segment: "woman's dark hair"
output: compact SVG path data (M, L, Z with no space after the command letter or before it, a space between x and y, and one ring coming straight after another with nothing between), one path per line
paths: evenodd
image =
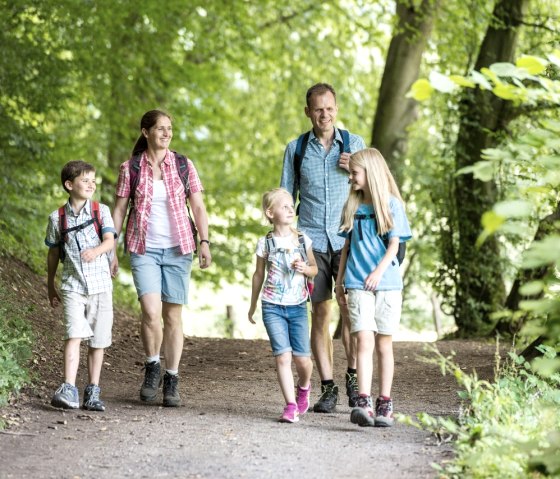
M165 116L171 120L170 115L163 111L159 110L150 110L143 115L140 124L140 130L144 129L148 130L155 125L160 117ZM132 157L144 151L148 148L147 140L145 136L141 133L134 146L132 152Z

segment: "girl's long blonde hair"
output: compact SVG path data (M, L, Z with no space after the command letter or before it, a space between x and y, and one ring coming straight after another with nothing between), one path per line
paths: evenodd
M364 169L376 217L378 228L378 234L383 235L393 228L394 224L389 205L390 195L394 196L403 203L398 187L391 173L385 160L379 151L374 148L366 148L351 155L349 164L349 168L359 167ZM353 227L354 217L359 205L364 202L364 194L362 190L355 191L351 185L348 198L343 208L340 231L351 231Z

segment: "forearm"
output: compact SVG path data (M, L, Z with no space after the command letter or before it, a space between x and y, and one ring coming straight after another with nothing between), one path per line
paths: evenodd
M58 267L59 259L59 247L50 248L48 252L47 259L47 277L48 287L54 287L55 283L56 272Z
M252 282L251 303L251 307L255 307L257 303L262 287L264 280L264 275L257 272L253 273Z

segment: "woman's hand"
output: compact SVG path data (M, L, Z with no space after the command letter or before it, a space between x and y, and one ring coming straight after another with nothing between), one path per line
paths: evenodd
M207 268L211 265L212 261L212 256L211 256L209 244L206 242L202 242L199 246L199 254L198 252L199 260L199 265L201 269L205 269Z
M119 265L118 258L116 252L115 253L111 262L110 267L111 276L114 278L116 277L118 273Z

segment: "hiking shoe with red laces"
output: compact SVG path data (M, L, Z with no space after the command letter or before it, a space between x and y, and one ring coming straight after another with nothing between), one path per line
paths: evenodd
M297 385L297 390L296 401L298 409L299 415L304 414L308 411L309 407L309 400L311 388L311 384L306 390Z
M299 420L298 406L294 403L288 403L285 407L283 413L279 419L279 422L292 423L298 422Z
M359 395L357 399L357 406L353 408L351 412L350 419L353 424L357 424L362 427L370 427L375 425L375 421L373 408L371 396L365 395Z
M393 406L391 398L381 396L377 398L376 402L375 413L375 427L389 427L393 426L394 422L393 413Z

